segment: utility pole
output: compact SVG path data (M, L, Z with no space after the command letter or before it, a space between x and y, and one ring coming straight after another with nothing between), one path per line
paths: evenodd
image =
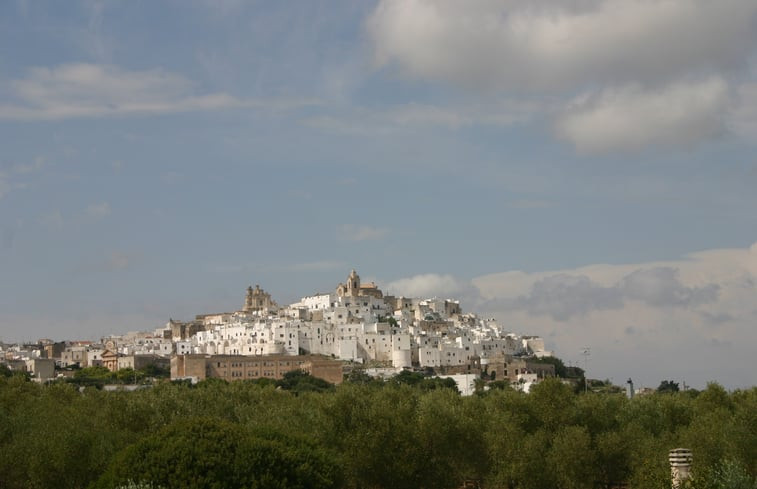
M584 347L581 354L584 356L584 367L585 365L584 371L585 389L585 393L589 392L588 391L588 379L587 374L588 364L588 360L590 356L591 352L590 351L590 347Z

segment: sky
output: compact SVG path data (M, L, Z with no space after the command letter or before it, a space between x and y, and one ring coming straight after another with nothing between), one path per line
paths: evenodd
M559 358L588 369L588 376L653 388L666 379L700 388L714 380L731 389L757 385L757 3L752 0L516 0L226 1L7 1L0 9L0 341L97 339L105 335L160 328L169 318L190 320L197 314L241 309L246 286L259 284L281 304L334 288L354 269L393 295L459 298L464 310L495 318L513 333L541 335Z

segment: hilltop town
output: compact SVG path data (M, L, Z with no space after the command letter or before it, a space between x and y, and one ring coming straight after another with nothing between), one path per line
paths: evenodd
M138 370L150 365L170 370L171 379L188 379L194 382L214 377L230 381L262 378L281 379L286 372L299 369L333 383L340 383L345 374L358 367L371 376L388 377L409 369L454 378L462 394L472 391L474 379L505 380L525 390L540 379L555 374L555 366L537 359L551 356L540 337L518 335L508 331L495 320L464 312L458 300L434 298L414 298L386 295L373 283L362 283L357 271L352 270L344 283L339 283L333 292L310 295L293 304L281 306L260 286L248 287L241 309L233 312L201 314L188 321L168 320L167 324L151 332L136 332L104 338L99 342L40 340L37 344L0 345L0 355L11 369L27 371L35 380L44 381L66 374L73 368L100 366L114 372L126 369Z

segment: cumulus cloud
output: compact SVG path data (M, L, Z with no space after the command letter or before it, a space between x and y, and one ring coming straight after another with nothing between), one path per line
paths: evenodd
M698 388L713 380L732 388L756 385L757 381L752 367L756 342L754 298L757 290L757 243L748 248L716 249L691 253L677 260L617 265L598 264L572 269L535 272L510 271L477 277L470 281L444 274L423 274L390 282L382 287L385 292L404 296L458 298L464 310L477 312L487 317L495 317L506 329L523 334L542 335L556 354L567 362L584 362L581 353L586 346L592 348L588 375L614 379L617 384L632 376L636 385L656 387L663 378L676 379Z
M623 304L621 292L617 288L611 287L604 287L591 281L588 277L580 275L559 274L544 278L534 283L530 294L520 297L511 303L513 308L525 308L531 315L550 315L557 320L562 321L569 319L575 315L584 315L594 310L613 309L622 308Z
M707 381L716 380L733 387L754 385L757 381L751 368L757 336L755 328L754 299L757 288L757 243L748 248L708 250L689 254L677 260L619 265L596 264L574 269L526 273L513 271L478 277L472 281L483 300L479 305L479 312L494 316L509 329L544 336L560 357L575 361L580 359L581 347L592 347L590 374L624 379L631 375L638 384L656 386L663 377L684 380L693 385L703 386Z
M685 307L711 303L717 300L720 287L716 283L690 287L682 284L678 278L678 270L671 267L655 267L648 269L641 268L625 275L617 283L607 286L593 281L585 275L562 272L539 279L534 282L529 293L514 299L499 301L500 306L516 309L522 309L535 316L548 315L558 321L566 321L575 316L584 316L596 311L622 309L628 301L638 301L653 307Z
M372 41L377 66L395 69L408 78L449 84L475 95L487 94L491 98L527 95L561 100L562 109L553 110L554 102L540 107L543 114L553 117L558 137L573 144L579 152L594 153L636 150L652 146L678 147L717 137L735 126L739 134L755 132L757 116L748 104L731 103L733 93L741 100L751 100L756 92L749 83L738 82L757 50L757 3L751 0L725 0L721 2L703 2L699 0L538 0L524 3L511 0L382 0L367 21L367 30ZM474 115L424 110L410 111L403 118L457 127L478 119Z
M688 287L682 284L678 278L678 271L671 267L657 267L650 269L642 269L634 271L623 278L618 285L618 289L629 299L642 301L649 305L658 307L671 306L684 306L697 305L716 302L720 288L718 284L707 284L703 286Z
M197 92L194 84L183 76L160 69L140 71L129 71L116 66L82 63L60 65L54 68L36 67L29 70L27 77L10 82L8 87L13 99L0 103L0 119L21 120L53 120L71 118L135 115L258 107L262 106L284 108L313 102L307 101L282 100L266 102L239 98L220 92L202 94Z
M757 83L745 83L738 87L732 117L730 120L730 129L747 140L757 140Z
M472 287L470 283L458 279L451 275L429 274L421 274L408 278L404 278L390 282L383 287L386 293L399 296L428 298L433 297L456 298L468 291Z
M725 130L725 117L730 103L728 84L722 78L713 78L697 83L677 83L658 89L646 90L638 84L617 88L606 89L597 95L591 95L574 102L556 121L557 136L575 145L581 153L601 153L618 150L623 151L635 150L651 146L688 145L721 135Z
M443 80L465 86L527 90L563 90L589 83L614 83L631 79L642 81L667 81L680 75L702 70L730 70L746 64L755 37L754 22L757 6L752 0L725 0L718 2L703 2L696 0L598 0L576 1L537 0L532 2L477 0L462 2L454 0L382 0L368 22L368 30L374 42L376 60L379 65L392 64L410 76L426 79Z

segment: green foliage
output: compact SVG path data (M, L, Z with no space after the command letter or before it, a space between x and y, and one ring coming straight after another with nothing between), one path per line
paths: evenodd
M347 489L416 488L440 489L461 487L465 481L478 481L482 487L495 489L592 488L623 482L636 489L657 489L670 486L669 449L689 447L695 456L692 489L754 489L757 458L757 388L730 392L713 383L695 397L686 392L639 396L630 400L623 395L604 392L577 393L558 379L547 379L525 394L491 381L487 392L463 398L443 380L408 371L387 382L365 379L336 386L325 385L298 371L277 382L208 380L195 385L165 382L134 392L109 392L63 383L40 385L15 376L0 378L0 487L11 489L114 487L339 487Z
M539 358L535 357L529 359L529 362L540 364L554 365L555 369L555 376L562 378L568 378L568 370L561 359L553 356Z
M424 391L429 391L437 389L450 389L458 393L456 382L451 378L444 378L427 376L419 372L413 372L409 370L404 370L389 380L390 385L407 385L419 388Z
M0 377L10 377L13 375L13 371L5 364L4 363L0 363Z
M122 383L132 383L136 384L144 380L145 376L142 371L136 371L129 367L117 370L115 373L115 379Z
M710 468L694 474L693 479L688 485L691 489L757 489L757 478L750 475L742 464L732 459L725 459Z
M156 378L165 379L170 378L170 368L166 367L161 367L154 364L150 364L138 370L146 378Z
M304 447L283 443L278 440L265 438L242 431L232 423L207 417L192 417L178 420L127 448L117 455L107 471L93 487L106 489L133 480L134 474L139 474L139 483L150 483L168 487L180 487L190 489L220 489L234 487L261 488L310 488L315 489L337 487L339 483L338 471L323 452L313 447Z
M291 391L296 394L307 392L323 392L335 389L334 385L322 379L313 376L301 370L294 370L285 373L282 379L276 382L277 386L285 390Z
M656 391L659 393L668 393L679 392L679 384L671 380L662 380Z
M74 374L74 379L85 379L114 380L116 376L113 371L112 373L108 368L101 366L93 366L91 367L87 367L76 370Z
M384 382L382 379L373 377L367 374L363 368L359 367L354 367L350 372L344 379L347 383L368 385L369 384L379 386L383 386Z

